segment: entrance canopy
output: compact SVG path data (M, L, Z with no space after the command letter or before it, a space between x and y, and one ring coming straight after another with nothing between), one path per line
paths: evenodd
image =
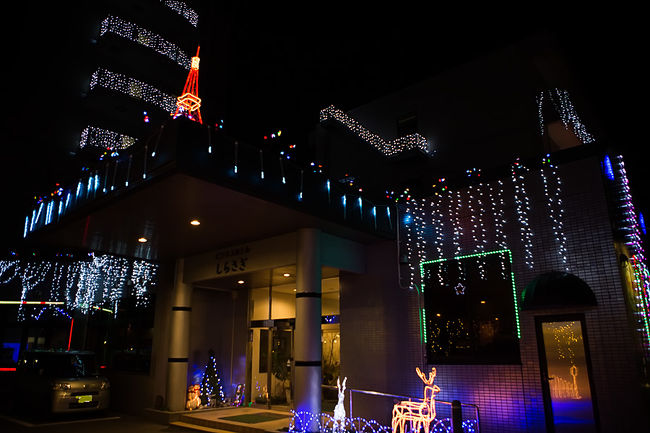
M545 308L562 307L593 306L597 305L596 297L588 284L578 277L569 273L556 271L542 274L531 281L524 289L523 296L522 309L525 310Z
M372 202L366 198L338 190L337 182L309 173L282 160L267 151L239 143L199 125L179 118L163 128L140 148L134 146L118 160L107 162L105 168L96 170L74 187L34 210L25 231L29 243L92 250L153 260L173 259L297 230L302 227L314 227L324 232L363 243L376 239L393 239L396 224L389 205Z

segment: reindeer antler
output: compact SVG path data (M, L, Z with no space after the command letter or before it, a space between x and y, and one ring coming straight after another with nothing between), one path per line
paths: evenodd
M433 383L436 376L436 368L432 366L432 370L429 374L428 380L426 377L424 373L423 374L419 368L420 367L416 367L416 371L418 375L425 384L426 385L431 386Z

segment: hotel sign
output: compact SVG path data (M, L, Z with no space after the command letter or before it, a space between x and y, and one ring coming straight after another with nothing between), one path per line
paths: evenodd
M246 245L217 252L215 255L216 261L216 275L225 275L237 272L243 272L247 270L247 267L251 250L250 246Z

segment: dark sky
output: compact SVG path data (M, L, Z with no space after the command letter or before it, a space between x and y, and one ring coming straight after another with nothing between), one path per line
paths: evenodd
M347 4L321 3L319 9L268 4L262 9L250 2L239 1L225 8L218 2L211 2L210 10L243 49L236 53L228 50L229 40L210 41L210 59L202 58L201 83L217 95L228 85L249 89L242 97L251 110L247 113L259 128L308 129L317 121L319 109L332 104L348 109L389 92L468 61L481 54L541 32L551 32L562 42L601 125L609 138L632 155L629 159L630 170L644 171L646 139L643 117L647 111L646 69L642 65L647 55L641 14L630 11L609 11L601 15L550 11L545 17L537 10L525 13L511 10L482 11L471 17L466 10L446 11L440 10L424 11L407 3L391 3L390 9L380 10ZM2 184L4 188L2 242L21 232L25 211L35 192L47 190L61 174L74 144L68 127L79 93L79 70L87 43L85 30L72 7L63 11L60 4L48 3L11 4L4 17L14 25L3 27L4 69L10 72L3 85ZM224 64L225 58L240 65L236 74ZM219 81L210 83L210 70ZM241 65L258 68L247 72Z

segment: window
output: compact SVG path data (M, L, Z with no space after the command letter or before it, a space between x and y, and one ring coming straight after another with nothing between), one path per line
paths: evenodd
M424 303L421 313L422 335L429 363L519 363L518 340L519 330L517 304L511 265L511 257L509 249L426 262L421 264L422 284Z

